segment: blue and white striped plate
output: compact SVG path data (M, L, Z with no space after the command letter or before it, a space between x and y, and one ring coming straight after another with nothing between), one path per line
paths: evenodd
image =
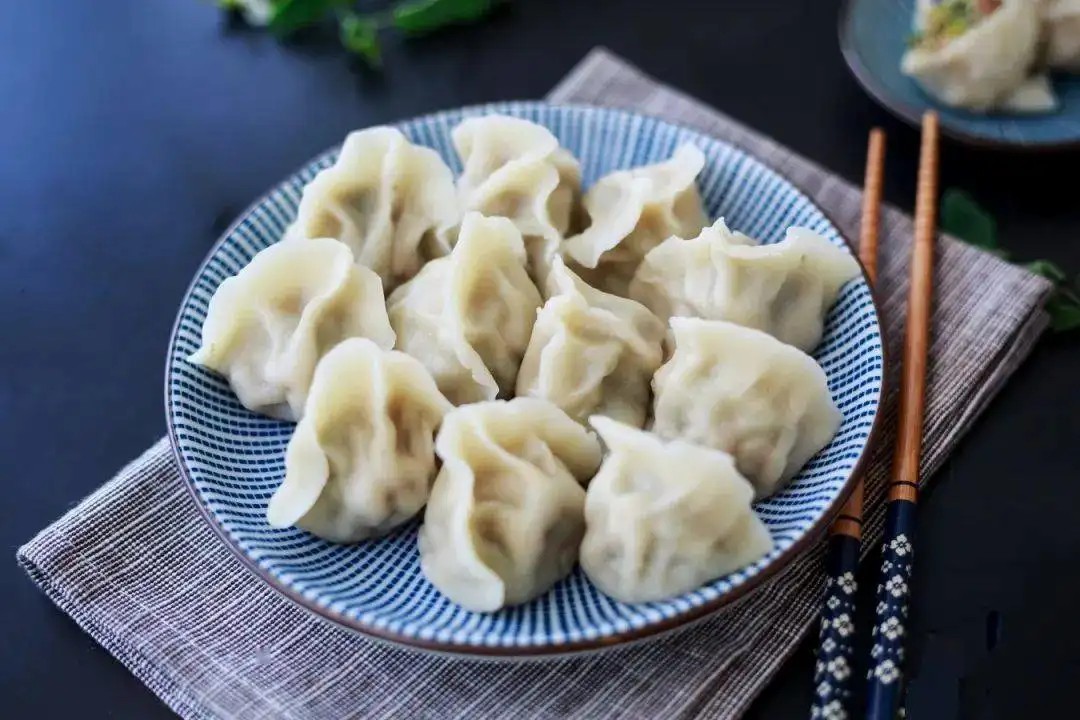
M168 423L178 462L201 508L225 542L266 582L321 616L370 635L428 649L493 656L532 656L600 648L674 628L711 612L749 591L789 562L827 526L852 488L854 473L867 455L881 405L884 357L879 321L869 287L861 277L847 285L828 317L824 339L816 354L845 419L837 435L784 492L756 506L775 539L775 550L754 565L672 600L633 605L619 603L601 594L578 569L548 593L531 603L492 614L471 613L452 604L421 574L416 540L418 521L385 538L353 545L335 545L296 529L272 529L263 518L268 500L284 476L283 456L294 425L258 416L242 408L225 380L184 360L197 347L210 296L224 279L237 273L258 251L277 241L294 215L304 184L335 159L331 150L279 185L247 211L213 248L183 299L169 350L165 389ZM450 143L450 132L463 118L497 112L522 117L547 126L582 163L586 185L609 171L665 160L679 143L692 142L704 152L708 162L698 180L710 217L724 216L732 227L771 243L781 239L789 225L809 226L843 248L848 248L835 227L809 199L776 173L739 150L698 133L647 117L617 110L532 103L510 103L450 111L406 122L398 126L412 141L436 149L457 173L461 168Z

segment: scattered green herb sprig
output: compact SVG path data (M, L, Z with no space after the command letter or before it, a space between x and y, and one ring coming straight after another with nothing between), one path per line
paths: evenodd
M1009 252L999 245L996 220L967 193L951 187L943 193L941 206L940 225L942 230L974 246L978 247L1003 259L1011 261ZM1080 286L1075 278L1071 280L1061 267L1048 260L1035 260L1022 264L1029 271L1042 276L1054 283L1055 289L1046 306L1051 319L1051 327L1056 333L1080 328Z
M503 0L404 0L381 12L356 12L356 0L217 0L220 7L232 12L240 12L248 22L254 25L264 25L278 37L287 37L303 29L333 20L337 22L341 44L372 67L379 67L382 62L380 35L384 30L394 28L409 36L421 36L453 25L478 21L492 12Z

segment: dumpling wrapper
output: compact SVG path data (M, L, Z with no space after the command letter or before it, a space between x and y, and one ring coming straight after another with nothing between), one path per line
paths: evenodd
M390 321L397 335L397 348L419 359L432 374L441 392L455 404L494 399L498 395L511 396L541 302L540 294L525 270L525 250L521 234L510 220L471 213L465 216L456 246L449 256L428 262L417 276L393 292L387 301Z
M436 450L443 463L429 500L419 538L422 571L433 584L458 605L477 612L490 612L536 598L568 574L575 563L584 531L585 482L592 477L601 461L601 448L594 435L549 402L530 398L517 398L510 401L483 402L459 407L446 416L436 441Z
M1041 8L1044 33L1045 53L1044 60L1050 68L1076 73L1080 73L1080 0L1041 0Z
M730 231L722 218L694 239L671 238L657 247L645 257L630 286L629 296L647 307L665 322L672 316L698 317L732 322L763 331L806 352L813 350L821 340L825 316L845 283L859 275L859 265L853 256L812 231L802 228L790 228L783 241L762 246L747 236Z
M567 239L562 246L563 255L578 274L590 285L626 298L630 281L645 255L671 235L683 238L696 236L707 223L700 194L695 181L705 164L703 152L691 144L679 146L671 158L665 162L610 174L597 181L584 197L584 208L589 218L589 226L581 233Z
M670 320L674 338L675 352L653 377L654 400L652 430L665 439L683 439L732 454L739 472L755 486L758 498L768 497L783 487L812 457L829 443L842 423L842 415L832 400L824 372L811 356L760 331L727 322L677 317Z
M640 428L644 424L649 407L651 377L663 360L663 343L666 325L639 303L600 291L585 284L556 257L549 278L549 298L540 311L517 378L516 394L549 400L583 424L591 414L607 415Z
M358 263L374 270L381 277L386 293L414 276L425 262L450 252L450 230L458 222L459 214L452 173L435 150L411 144L400 131L389 127L376 127L354 132L348 135L334 164L323 170L304 188L296 219L287 232L287 237L332 237L346 244L352 251Z
M544 285L553 258L570 227L574 209L580 197L581 175L579 163L569 152L559 146L557 138L545 127L519 118L499 115L490 115L464 120L452 131L452 140L465 168L458 182L459 201L464 212L476 211L488 216L508 217L522 234L528 258L527 266L530 276L539 287Z
M1039 51L1040 29L1038 2L1032 0L1005 0L995 12L978 20L967 32L936 47L914 47L906 52L901 63L902 71L913 78L930 94L946 105L983 113L1008 106L1015 111L1040 112L1055 108L1058 100L1042 91L1049 91L1048 85L1028 82ZM921 22L917 15L916 27Z
M429 373L417 360L401 352L385 350L366 339L351 338L334 347L317 366L303 416L287 448L285 480L272 497L266 512L271 527L297 526L332 542L350 543L383 534L414 517L426 503L435 472L434 435L444 415L454 407L438 390Z
M380 277L365 267L356 265L348 247L334 239L286 239L258 252L236 276L226 279L212 296L202 330L202 345L188 360L225 375L243 405L254 412L286 420L300 419L316 365L333 346L350 337L367 337L386 350L393 346L396 338L388 320Z
M589 419L609 451L587 491L585 505L586 530L580 553L581 565L591 581L612 598L629 603L663 600L691 590L760 559L774 547L769 531L751 508L754 488L737 470L730 454L679 440L668 441L602 416Z

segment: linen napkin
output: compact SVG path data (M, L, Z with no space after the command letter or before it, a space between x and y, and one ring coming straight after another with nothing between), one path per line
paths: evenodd
M45 594L184 718L416 718L481 717L534 718L732 718L741 714L814 624L823 587L822 547L807 552L767 585L720 613L681 632L592 656L511 665L424 654L379 643L320 620L292 604L245 569L206 525L184 487L165 438L18 551L18 559ZM959 242L943 238L939 243L922 476L930 480L956 442L1031 349L1047 320L1041 308L1050 290L1046 281ZM594 50L549 96L550 101L631 108L689 126L747 149L791 179L823 207L848 237L857 237L861 193L851 185L693 99L660 84L604 50ZM896 360L902 339L912 221L892 208L884 210L879 292L893 364L886 427L868 475L867 551L881 536L883 494L895 421Z

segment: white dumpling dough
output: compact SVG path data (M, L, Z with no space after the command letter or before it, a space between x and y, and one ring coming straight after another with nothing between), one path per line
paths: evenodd
M844 284L859 274L859 266L852 254L834 245L816 233L802 228L789 228L784 240L774 244L761 245L741 233L732 233L721 219L692 240L672 238L659 245L645 257L630 286L629 296L644 305L664 321L673 316L699 317L714 320L724 320L764 331L808 353L821 341L824 319Z
M1045 54L1045 61L1051 68L1080 73L1080 0L1042 0L1042 19L1044 24Z
M585 195L584 208L589 218L589 226L581 233L566 240L562 247L564 257L571 261L571 266L590 284L611 293L626 297L629 282L643 257L662 241L673 235L682 238L695 237L707 223L700 194L695 181L705 162L704 154L692 144L679 146L670 159L661 163L613 173L601 178Z
M843 418L831 398L824 372L809 355L762 332L727 322L675 317L670 320L676 346L673 355L654 375L654 421L651 429L666 439L682 439L727 452L734 457L738 470L755 486L758 498L774 494L834 437Z
M528 257L528 270L535 283L543 286L551 261L570 226L574 207L580 195L581 173L577 160L559 144L557 139L546 127L518 118L496 115L466 119L452 131L452 140L465 168L457 184L462 211L476 211L488 216L508 217L523 235Z
M603 292L587 285L556 258L548 278L550 296L539 313L518 375L516 394L549 400L583 424L591 414L606 415L639 427L644 424L649 406L651 377L663 360L663 343L666 325L639 303Z
M351 248L358 263L372 269L381 277L386 293L415 275L426 261L447 254L450 250L448 233L459 217L452 172L434 150L411 144L400 131L387 127L376 127L348 134L334 164L318 173L303 191L296 220L286 233L290 237L334 237Z
M1005 0L995 12L978 20L968 31L938 47L914 47L905 53L901 66L904 73L916 79L925 90L946 105L982 113L1008 106L1011 110L1038 112L1053 108L1056 104L1056 98L1039 91L1050 91L1048 86L1027 82L1037 57L1040 38L1039 4L1033 0ZM925 21L917 18L916 27Z
M350 337L367 337L386 350L394 345L395 337L388 320L381 282L375 272L356 264L348 247L331 238L283 240L259 252L236 276L224 280L211 299L202 330L202 345L188 360L225 375L243 405L254 412L292 421L300 419L317 362L335 345Z
M586 530L580 553L581 565L588 576L605 594L629 603L661 600L686 592L756 561L770 551L773 545L768 529L751 508L754 489L737 470L730 454L678 440L666 442L654 435L600 416L590 420L609 451L597 474L588 487L585 504Z
M332 542L354 542L385 533L415 516L426 503L435 471L434 436L443 416L454 407L438 390L428 371L416 360L401 352L384 350L367 339L348 339L331 350L317 366L303 415L287 448L285 479L270 501L266 514L271 527L289 527L295 525Z
M550 403L528 397L466 405L447 414L436 441L436 450L443 463L429 499L419 537L422 570L428 579L454 602L472 611L489 612L536 598L569 573L576 561L584 530L585 483L595 472L601 460L601 448L594 435Z
M521 234L510 220L471 213L464 218L456 246L449 256L430 261L415 278L398 288L388 299L389 319L397 335L397 348L419 359L432 374L440 390L455 404L494 399L497 395L512 396L521 362L529 340L542 297L525 270L525 250Z

